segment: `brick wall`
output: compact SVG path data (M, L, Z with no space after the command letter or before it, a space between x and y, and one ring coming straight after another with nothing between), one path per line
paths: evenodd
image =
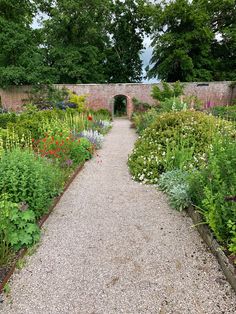
M65 85L55 85L59 88L65 87L75 92L79 95L87 95L87 105L93 109L106 108L112 111L114 99L114 96L119 95L123 95L127 96L127 109L129 117L132 112L132 98L134 97L144 102L153 103L154 102L150 95L151 94L152 86L156 84L135 84L87 84ZM214 105L229 105L233 98L236 98L236 88L233 90L230 86L230 82L224 82L194 83L185 83L185 95L195 95L205 103L210 102ZM20 110L22 105L26 101L30 87L28 86L21 86L19 87L12 87L6 90L0 89L0 94L2 106L8 109L16 110ZM157 84L157 85L161 86L161 84Z

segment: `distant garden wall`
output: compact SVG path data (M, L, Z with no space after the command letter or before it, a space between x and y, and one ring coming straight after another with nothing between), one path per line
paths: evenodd
M85 84L63 85L54 85L60 88L65 87L75 92L79 95L87 95L87 105L93 109L106 108L112 111L113 109L114 97L117 95L125 95L127 98L127 107L128 115L130 116L133 109L132 98L134 97L144 102L155 103L150 95L153 85L161 85L161 83L155 84L129 83L127 84ZM210 102L213 105L228 105L232 103L232 100L236 98L236 88L231 87L231 82L195 82L191 83L185 83L185 95L196 95L205 104ZM21 86L19 87L12 87L5 90L0 89L0 94L2 106L7 109L16 110L20 110L23 103L27 101L28 93L26 92L30 91L30 86Z

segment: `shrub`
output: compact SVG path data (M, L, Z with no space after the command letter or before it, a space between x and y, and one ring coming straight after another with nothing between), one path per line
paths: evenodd
M214 232L219 241L223 241L231 245L231 251L236 253L235 241L236 203L236 175L235 171L236 167L236 142L225 138L219 138L213 145L212 150L209 155L207 166L199 171L194 172L190 179L190 193L193 203L200 208L206 220L206 221Z
M14 113L2 113L4 114L0 114L0 128L5 128L3 129L7 128L7 124L11 122L11 123L15 123L17 119L17 115Z
M172 84L169 84L165 82L162 82L162 89L160 89L157 85L153 86L151 95L154 99L159 101L163 101L170 98L177 97L183 94L183 91L184 85L178 81Z
M158 186L161 190L166 192L168 196L170 204L173 208L178 210L180 211L187 207L190 203L189 189L188 182L188 173L180 170L178 169L179 170L174 170L166 172L160 175L160 177L158 181Z
M138 100L140 99L133 98L132 100L134 107L134 112L137 113L144 112L150 109L151 109L152 106L148 103L146 103L142 101Z
M212 117L200 112L187 111L172 113L167 113L157 116L155 120L142 134L136 143L133 151L129 158L128 162L131 173L134 178L139 181L143 181L151 183L156 183L160 173L177 168L181 168L184 170L199 167L206 159L206 152L210 149L213 137L218 131L222 134L230 133L235 134L235 131L231 123Z
M92 112L91 108L89 111L95 115L97 120L101 119L102 120L110 120L112 116L110 111L108 109L102 108L97 110Z
M69 91L69 103L73 103L76 104L76 107L79 112L85 112L87 108L86 107L86 97L85 95L81 95L79 96L74 92Z
M160 102L159 107L159 111L163 113L165 112L169 112L174 111L174 112L179 111L186 110L190 108L190 105L181 98L172 97L172 98L165 99L165 100Z
M158 110L156 108L152 108L144 113L135 113L133 116L133 120L137 133L140 134L153 122L154 122L159 114Z
M4 242L1 242L1 246L5 247L5 254L7 262L11 252L11 248L18 250L24 246L28 247L32 245L38 241L40 236L40 230L36 222L36 218L34 213L31 209L30 211L25 204L18 204L10 201L7 195L2 195L0 202L0 218L1 222L0 229L0 236L2 235L4 238Z
M34 211L36 218L38 218L47 212L49 206L52 198L58 194L61 191L63 183L63 174L57 166L52 164L44 158L37 156L32 152L28 151L23 151L19 149L15 149L4 153L0 161L0 193L7 193L9 196L12 202L17 203L25 202L29 205L29 209Z
M236 105L232 106L219 106L211 107L208 111L215 116L218 116L227 120L229 120L236 121Z
M60 89L53 86L54 85L47 84L43 84L45 85L34 85L28 93L28 98L27 102L36 106L40 109L46 109L50 108L50 109L54 108L57 104L62 102L65 101L68 96L68 90L65 88Z

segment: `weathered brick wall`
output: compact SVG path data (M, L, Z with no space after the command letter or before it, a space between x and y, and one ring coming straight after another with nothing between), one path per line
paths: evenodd
M112 111L112 108L114 100L114 96L119 95L123 95L127 96L127 100L128 105L127 107L128 115L130 115L132 111L132 98L134 97L144 102L154 103L153 99L150 96L153 84L78 84L74 85L55 85L59 88L65 87L75 92L79 95L87 95L87 105L93 109L106 108ZM230 82L212 82L208 83L185 83L185 95L195 95L205 103L210 102L214 105L229 105L233 98L236 98L236 87L233 91L230 87ZM3 107L14 110L19 110L24 102L26 102L27 97L27 93L30 89L29 85L28 86L15 87L5 90L0 89L0 96Z

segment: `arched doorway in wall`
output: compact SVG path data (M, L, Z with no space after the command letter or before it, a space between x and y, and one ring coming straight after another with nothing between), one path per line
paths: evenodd
M123 117L127 116L127 97L124 95L116 95L115 97L114 95L114 100L113 109L114 117Z
M122 94L118 94L109 99L111 100L109 102L109 107L112 113L112 117L127 117L130 119L132 115L133 109L133 104L131 99L129 96Z

